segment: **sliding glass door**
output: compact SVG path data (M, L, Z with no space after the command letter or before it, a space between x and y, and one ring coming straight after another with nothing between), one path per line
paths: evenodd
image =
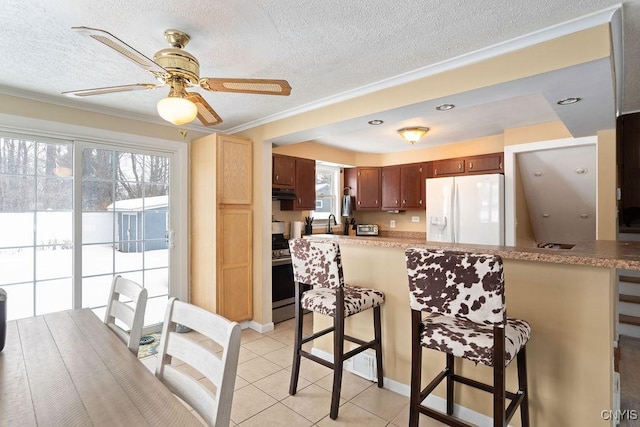
M32 316L72 308L73 240L72 236L73 214L73 146L67 142L51 140L33 141L22 137L0 137L0 285L8 294L8 318L12 319Z
M81 198L82 222L82 307L92 307L99 315L103 314L113 276L117 274L135 281L148 289L149 296L144 324L158 323L162 321L169 291L169 267L170 225L169 206L170 157L162 155L88 147L83 147L82 152L82 175Z
M0 286L7 291L8 319L15 319L78 307L91 307L99 316L103 315L113 276L118 274L136 281L148 289L149 297L144 325L161 323L169 293L172 237L171 227L172 205L170 192L173 154L148 150L124 149L120 146L49 139L0 136Z

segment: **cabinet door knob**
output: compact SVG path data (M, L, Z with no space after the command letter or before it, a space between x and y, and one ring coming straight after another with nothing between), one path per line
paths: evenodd
M422 200L419 200L419 205L422 205Z
M406 205L406 200L403 200L403 205Z
M499 164L499 169L502 169L503 167L503 165L501 161Z
M398 200L396 198L395 202L396 206L398 204Z
M469 164L469 169L471 170L473 168L473 164L471 161Z
M279 178L279 177L280 176L276 174L275 178L276 180L277 182Z
M361 205L361 201L358 201L358 205Z
M461 170L462 168L462 163L459 163L458 165L458 169Z
M301 204L302 202L301 203L301 198L298 198L298 203Z

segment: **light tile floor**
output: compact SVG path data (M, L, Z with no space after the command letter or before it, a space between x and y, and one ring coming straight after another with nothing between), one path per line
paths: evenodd
M328 368L303 358L301 368L297 394L291 397L288 392L293 353L293 319L276 325L274 330L264 334L248 329L242 331L241 347L231 415L231 426L253 427L330 426L403 427L408 425L408 397L383 389L379 389L376 384L351 373L344 371L341 395L341 405L337 420L330 420L329 415L332 381L332 371ZM213 387L200 373L177 361L176 364L209 387ZM445 425L421 415L420 427L437 427ZM155 370L157 359L155 354L141 360L151 371ZM309 313L305 318L305 334L311 333L313 317ZM215 348L212 342L191 331L198 340L206 341ZM312 343L307 343L308 351Z

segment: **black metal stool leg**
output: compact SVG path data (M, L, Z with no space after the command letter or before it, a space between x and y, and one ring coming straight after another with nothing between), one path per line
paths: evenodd
M373 309L374 313L374 331L376 343L375 352L376 350L377 377L378 379L378 387L381 388L383 387L383 373L382 350L381 317L381 313L380 306L378 306Z
M420 337L420 325L422 316L420 311L412 310L411 314L412 318L411 343L412 348L411 355L411 381L410 404L410 408L409 427L418 427L419 417L419 413L417 409L420 404L422 359L422 347Z
M524 397L520 405L521 423L522 427L529 427L529 418L528 395L527 367L526 364L526 345L520 351L517 356L518 382L519 386L519 390L524 393Z
M494 427L504 427L506 423L505 402L505 390L506 386L505 371L505 347L504 328L502 327L494 326L494 346L493 359L494 381L494 403L493 407Z
M446 356L447 378L446 393L447 391L447 414L452 416L454 407L454 382L453 378L454 372L454 355L447 353Z
M301 358L300 352L302 347L303 317L302 308L300 302L300 284L296 282L295 287L295 327L293 364L291 370L291 376L289 392L290 395L295 395L297 391L297 386L299 377Z
M343 289L341 288L336 291L336 312L334 318L334 367L333 380L332 397L330 414L330 418L335 420L338 415L342 379L344 355L344 327L345 325L344 310Z

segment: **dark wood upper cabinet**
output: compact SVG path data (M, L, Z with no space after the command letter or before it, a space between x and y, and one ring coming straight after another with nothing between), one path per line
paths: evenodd
M400 209L402 197L401 192L401 166L388 166L381 168L381 189L382 209Z
M433 176L435 177L448 176L462 174L465 172L465 160L461 158L456 158L452 159L438 160L433 162Z
M498 173L504 172L503 159L503 153L495 153L491 154L470 157L466 159L467 174L475 174Z
M423 164L419 163L420 164L414 164L402 165L400 168L400 181L401 209L417 209L423 207L424 190L423 169Z
M294 200L280 200L280 206L281 210L311 210L315 209L315 198L316 200L315 185L316 180L315 173L315 160L299 158L292 158L294 161L294 166L295 176L293 180L295 184L293 187L297 198Z
M297 203L298 204L297 209L304 210L311 210L315 209L315 202L316 196L315 187L316 179L315 160L303 159L296 159L295 193L298 198Z
M358 167L356 173L357 171L356 210L379 210L381 207L381 167Z
M504 173L503 156L503 152L490 154L449 159L433 161L433 177L437 177L475 174Z
M274 154L272 157L272 182L273 186L283 188L281 187L293 188L295 183L295 164L296 158L288 156L278 155Z

